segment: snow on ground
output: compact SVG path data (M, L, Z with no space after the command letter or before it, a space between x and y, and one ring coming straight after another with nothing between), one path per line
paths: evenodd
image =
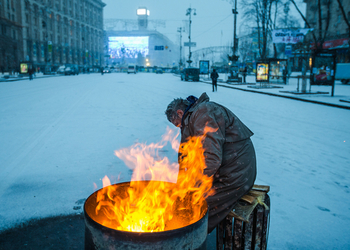
M114 181L130 181L131 171L114 154L114 150L130 146L136 142L157 143L170 125L164 114L167 105L174 98L201 94L206 91L211 99L228 107L255 133L252 139L256 149L258 164L257 184L271 185L271 219L268 249L350 249L350 169L350 110L220 87L217 92L211 92L211 85L198 82L183 82L177 77L167 73L161 75L142 73L132 75L113 73L104 75L96 74L44 78L0 83L0 231L32 218L40 218L53 215L77 213L83 210L73 210L79 200L85 199L96 190L94 184L101 189L103 176L107 175Z

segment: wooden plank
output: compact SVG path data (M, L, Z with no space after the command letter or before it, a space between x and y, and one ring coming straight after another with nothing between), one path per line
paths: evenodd
M247 220L236 213L232 211L228 214L238 220L240 220L248 223L248 220Z
M216 233L217 235L216 239L217 243L216 242L217 250L223 250L224 240L223 242L224 236L224 228L225 220L221 221L223 222L220 222L216 229Z
M262 231L264 222L264 213L265 207L259 204L258 204L255 211L256 212L255 227L256 228L255 233L255 237L254 250L261 250Z
M261 191L252 190L247 194L254 197L261 197L259 196L265 197L266 193Z
M244 241L243 244L244 250L252 250L252 248L253 224L254 213L251 213L249 217L249 223L244 223L244 228L243 237Z
M251 204L255 203L256 197L249 195L249 192L248 194L243 196L241 199L242 200L243 200L249 203L250 204Z
M248 203L243 201L240 201L235 204L234 209L229 214L235 218L236 218L248 223L250 214L252 213L257 203L251 204Z
M234 232L233 237L234 241L233 244L233 250L241 250L242 248L242 228L243 222L241 220L235 219L234 220Z
M252 189L254 190L261 191L268 193L270 190L270 186L264 185L254 185Z
M229 214L225 219L225 233L224 246L224 250L232 250L232 218Z

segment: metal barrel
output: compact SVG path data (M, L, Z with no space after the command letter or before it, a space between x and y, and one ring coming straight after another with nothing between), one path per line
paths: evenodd
M179 250L179 249L194 250L205 250L206 246L208 225L208 209L206 209L206 213L201 219L194 223L184 227L172 230L157 232L136 232L122 231L106 227L93 220L90 215L95 212L96 204L96 199L98 190L91 195L89 197L85 202L84 207L85 231L85 250L112 250L134 250L138 249L147 250L170 249Z

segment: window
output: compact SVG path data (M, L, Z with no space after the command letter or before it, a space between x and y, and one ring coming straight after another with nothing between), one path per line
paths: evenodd
M16 30L13 30L13 34L12 35L14 40L16 40Z
M26 23L29 23L29 15L27 14L25 15L26 21Z
M5 25L1 25L1 33L2 35L6 35L6 26Z

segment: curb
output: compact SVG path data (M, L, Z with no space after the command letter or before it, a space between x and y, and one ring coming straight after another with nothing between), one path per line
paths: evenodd
M304 99L296 97L290 96L281 95L273 93L263 92L254 90L238 88L236 87L224 85L218 83L217 85L222 87L234 89L243 91L255 93L268 95L277 97L281 97L295 100L312 103L324 105L339 108L346 109L350 110L350 106L346 106L335 104L323 102L312 100ZM202 82L208 84L212 84L211 82L201 81Z
M0 82L11 82L25 80L29 80L29 77L23 77L21 78L19 77L14 79L13 77L11 80L5 79L7 80L0 80ZM63 75L56 75L52 76L48 75L46 76L42 76L33 78L34 81L36 79L47 78L61 76L65 76Z

